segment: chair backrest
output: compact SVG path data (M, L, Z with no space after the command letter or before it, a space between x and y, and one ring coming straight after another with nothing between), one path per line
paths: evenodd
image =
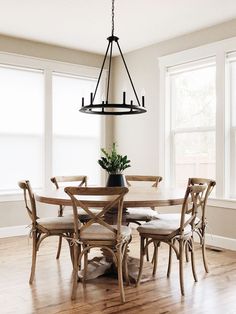
M202 201L198 205L198 211L200 207L201 213L201 219L203 223L205 222L206 208L207 201L209 196L216 184L216 181L210 179L202 178L189 178L188 183L189 186L200 185L202 185L206 187L201 196Z
M205 185L196 185L190 186L188 185L186 190L184 199L181 212L180 227L179 234L183 235L185 227L190 224L193 226L194 222L196 218L199 205L203 200L203 192L205 191L206 187ZM189 215L188 218L187 220L185 215Z
M125 177L127 184L127 186L131 186L132 185L131 182L151 182L153 187L157 187L159 183L160 182L162 181L162 177L160 176L155 176L137 175L126 175Z
M59 183L66 183L77 182L76 186L87 186L87 176L81 175L77 175L79 176L57 176L53 177L50 179L51 181L56 187L58 189L60 185L64 185Z
M36 204L34 195L29 181L27 180L23 180L18 182L18 186L24 191L24 199L26 208L29 216L31 220L33 225L37 224L36 223L36 219L40 218L38 216L37 218Z
M111 232L115 233L116 239L118 239L121 232L121 228L123 209L123 200L124 196L128 191L128 187L66 187L65 191L70 197L72 201L74 218L75 235L77 240L79 237L79 233L95 223L99 224L110 230ZM117 224L116 228L108 223L104 220L104 216L109 210L117 207ZM78 231L79 223L80 225L78 214L77 207L83 208L89 216L91 218ZM90 211L90 207L102 208L100 212L96 213Z

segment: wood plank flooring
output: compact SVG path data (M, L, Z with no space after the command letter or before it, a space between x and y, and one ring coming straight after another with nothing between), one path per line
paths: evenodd
M200 251L196 249L196 261L198 277L198 283L194 282L191 271L191 265L186 262L185 269L186 294L183 298L180 292L178 276L178 269L176 260L173 264L172 273L168 280L166 276L167 256L168 250L163 244L160 250L157 275L154 279L151 274L151 263L145 263L143 283L137 288L131 285L125 287L126 303L121 306L116 278L102 277L89 281L84 289L81 283L78 287L77 300L72 302L70 298L71 290L71 265L67 243L64 243L60 260L56 260L57 238L53 237L44 241L38 254L36 270L36 279L32 286L28 284L31 262L31 240L26 237L16 237L12 238L0 239L0 314L8 313L27 314L37 313L44 314L60 313L65 314L79 313L83 314L118 313L126 313L165 314L169 313L218 314L236 314L236 252L228 251L219 252L210 250L207 251L209 260L210 273L206 274L203 267ZM139 237L135 233L130 248L130 256L139 257ZM99 253L94 251L94 256Z

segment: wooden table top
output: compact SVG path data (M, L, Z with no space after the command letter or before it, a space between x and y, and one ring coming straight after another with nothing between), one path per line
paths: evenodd
M129 192L125 195L124 200L124 207L148 207L155 206L159 207L164 206L178 205L182 204L184 197L185 190L167 189L151 187L129 187ZM57 190L53 189L47 190L42 190L35 193L35 199L39 202L56 205L71 205L71 201L68 195L64 192L64 188L60 188ZM105 206L106 202L109 199L105 197L96 197L95 201L91 196L88 200L88 196L86 196L86 201L89 206Z

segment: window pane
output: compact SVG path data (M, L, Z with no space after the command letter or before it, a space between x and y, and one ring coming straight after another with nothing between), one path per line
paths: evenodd
M232 126L236 127L236 61L232 62L230 64L231 72L230 70L231 76L231 82L230 86L231 98L232 116Z
M230 61L230 91L231 109L232 113L231 118L231 130L230 135L231 133L230 148L230 154L231 152L230 159L230 197L235 198L236 198L236 179L235 181L236 175L236 167L235 163L236 157L236 128L235 130L236 124L236 61L232 61L231 63Z
M208 66L203 68L183 72L171 75L171 105L173 112L173 124L175 129L181 128L204 127L215 126L216 108L215 85L215 66Z
M86 96L89 98L90 93L94 91L95 87L96 81L92 79L85 79L53 74L53 126L54 134L61 135L73 135L99 137L100 127L100 120L98 116L91 115L87 115L79 112L81 105L81 101L82 97Z
M1 110L0 119L0 133L14 133L37 134L42 134L43 124L43 77L42 72L36 71L32 71L20 68L8 68L0 66L0 106Z
M22 68L17 68L0 66L0 144L1 150L0 175L0 192L8 192L18 190L17 182L22 179L29 179L32 183L32 187L42 187L42 174L43 126L43 101L44 97L43 86L43 73L39 71L35 71Z
M90 92L94 91L96 81L92 79L85 79L54 74L53 77L53 175L88 175L89 179L89 184L100 184L100 168L97 162L100 156L100 149L101 145L100 141L101 125L101 118L97 115L90 115L79 112L82 96L90 95Z
M189 177L201 177L215 179L215 132L196 132L191 133L184 133L176 134L174 141L175 156L174 160L175 176L175 184L176 186L185 188Z

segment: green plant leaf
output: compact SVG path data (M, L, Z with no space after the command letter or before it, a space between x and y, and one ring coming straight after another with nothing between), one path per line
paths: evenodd
M130 164L130 159L129 161L127 155L123 156L117 153L116 144L117 143L113 143L112 146L112 147L110 152L105 149L106 148L101 148L101 152L102 152L104 156L103 156L98 160L98 164L109 173L114 174L118 174L123 172L126 168L131 167Z

